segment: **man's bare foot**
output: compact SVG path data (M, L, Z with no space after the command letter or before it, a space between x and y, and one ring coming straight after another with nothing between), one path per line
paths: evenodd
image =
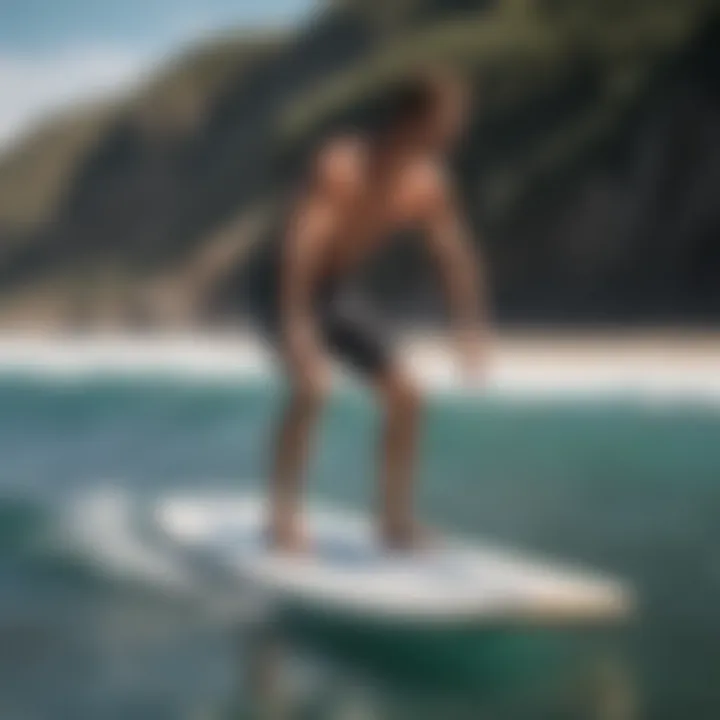
M437 548L441 543L438 534L430 529L421 525L414 523L406 527L388 528L382 530L381 535L383 545L387 550L405 552L429 550Z
M298 555L303 555L309 552L311 546L308 538L302 527L289 526L289 527L271 528L267 534L269 546L273 550L283 554Z

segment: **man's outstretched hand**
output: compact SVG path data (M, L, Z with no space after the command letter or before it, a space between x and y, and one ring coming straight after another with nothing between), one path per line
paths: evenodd
M457 348L459 365L464 381L469 385L477 384L484 378L487 368L490 334L487 328L482 325L478 327L466 328L459 331L457 338Z

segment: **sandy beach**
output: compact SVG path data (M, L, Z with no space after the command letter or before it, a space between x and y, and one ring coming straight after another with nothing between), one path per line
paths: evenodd
M468 384L458 377L449 346L440 336L417 333L406 337L401 347L404 360L422 386L433 392L454 392L531 396L590 394L686 399L720 404L720 334L643 333L634 335L526 332L499 334L490 350L484 381ZM247 333L192 334L188 333L140 335L108 333L88 335L46 334L0 334L0 374L75 379L90 377L159 376L223 382L272 375L273 361L260 343Z

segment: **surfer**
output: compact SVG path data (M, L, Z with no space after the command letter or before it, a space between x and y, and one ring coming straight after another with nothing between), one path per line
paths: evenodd
M364 378L377 393L385 409L378 523L381 540L392 549L409 549L423 541L412 509L415 448L421 411L421 393L393 353L393 345L369 299L353 284L361 264L385 246L394 232L419 229L440 271L452 314L460 359L468 376L476 376L482 362L485 327L478 258L461 219L451 185L446 158L465 126L469 99L468 87L450 72L424 69L407 75L393 87L381 123L370 132L345 133L329 138L317 149L278 241L264 248L264 261L253 270L252 296L255 313L279 353L292 390L276 436L270 482L269 533L273 546L282 551L301 552L306 546L300 507L303 472L314 427L329 389L330 359L342 362Z

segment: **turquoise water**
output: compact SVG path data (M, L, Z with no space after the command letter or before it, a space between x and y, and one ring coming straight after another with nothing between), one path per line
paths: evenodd
M4 378L0 388L0 718L58 719L248 717L248 698L241 680L246 649L223 602L209 602L215 592L205 579L191 588L175 582L142 540L129 544L110 533L117 508L139 515L156 500L178 492L229 493L258 485L269 433L281 396L271 385L223 386L155 379L73 382ZM630 717L704 719L720 716L720 409L621 402L477 401L448 397L430 401L422 446L420 505L430 522L474 536L483 536L609 571L633 581L642 601L638 618L614 639L599 662L609 665L637 709ZM294 675L314 677L315 709L297 717L339 717L341 704L370 703L375 717L449 717L537 718L578 717L568 697L592 704L592 693L576 675L551 687L515 688L507 697L487 687L419 699L418 691L354 668L347 689L339 693L333 657L304 658L302 648L292 648ZM310 493L364 509L372 505L376 409L360 393L346 392L334 398L326 416L310 479Z

